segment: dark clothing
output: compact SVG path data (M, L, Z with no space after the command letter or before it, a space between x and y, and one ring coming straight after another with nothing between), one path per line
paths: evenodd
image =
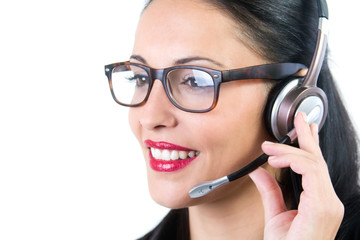
M180 209L178 210L171 210L168 214L157 227L143 237L138 240L183 240L190 239L189 230L188 209Z

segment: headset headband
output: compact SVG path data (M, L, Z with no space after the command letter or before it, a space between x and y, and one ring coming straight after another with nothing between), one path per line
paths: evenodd
M317 0L319 21L316 46L312 61L307 74L306 75L302 85L305 86L311 86L315 87L317 82L318 76L319 76L324 59L326 51L328 38L328 9L327 4L325 0Z

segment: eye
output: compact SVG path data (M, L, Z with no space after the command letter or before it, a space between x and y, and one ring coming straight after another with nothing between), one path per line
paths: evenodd
M190 77L188 77L184 79L183 84L186 85L190 86L191 87L198 87L202 84L200 84L198 79L192 76Z
M193 75L187 74L189 75L184 76L182 82L182 84L188 86L192 88L202 88L213 87L213 82L211 78L208 77L210 76L199 76Z
M149 81L149 77L145 75L141 74L135 74L132 76L130 76L126 79L130 82L135 81L137 87L141 87L147 85L148 85Z

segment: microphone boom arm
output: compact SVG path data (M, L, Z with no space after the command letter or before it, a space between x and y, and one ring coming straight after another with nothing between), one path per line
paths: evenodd
M237 171L231 174L215 180L202 183L192 188L189 192L190 197L193 198L198 198L203 196L207 194L216 188L230 182L240 178L248 174L267 162L269 156L268 155L264 153L256 159L249 164ZM295 129L292 129L284 138L279 141L279 143L283 144L287 144L289 145L295 141L296 137L296 133Z

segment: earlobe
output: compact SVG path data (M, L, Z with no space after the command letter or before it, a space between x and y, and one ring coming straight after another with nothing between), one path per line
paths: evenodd
M309 68L304 68L306 69L302 69L293 76L300 77L305 77L306 73L307 75L308 69Z

